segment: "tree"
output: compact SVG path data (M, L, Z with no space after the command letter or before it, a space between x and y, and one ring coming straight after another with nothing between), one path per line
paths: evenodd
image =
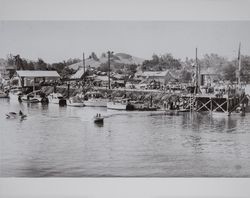
M142 65L142 70L144 71L151 70L156 71L160 71L170 69L174 69L178 70L182 68L181 61L180 59L176 59L169 53L166 54L161 56L160 57L154 54L151 60L145 60Z
M129 65L127 65L125 66L127 71L127 74L131 75L132 73L132 75L136 73L137 69L137 65L133 64Z
M51 68L55 69L60 75L66 67L66 63L64 62L59 62L57 63L53 63L51 66Z
M176 59L171 55L173 54L168 53L166 54L161 56L160 59L160 64L164 70L169 69L177 69L177 70L181 69L182 65L181 64L181 60L177 59Z
M230 63L226 66L224 66L223 71L223 75L225 80L228 80L232 82L236 81L236 68L235 63L234 65L232 61L231 63Z
M19 70L21 69L24 70L23 63L23 61L19 54L15 56L14 57L14 62L16 66L16 69Z
M220 56L217 54L212 53L210 54L205 54L203 58L199 60L199 64L200 64L202 70L206 70L210 68L211 71L211 68L214 72L215 73L222 73L224 67L228 65L229 63L229 61L224 57Z
M66 61L66 66L74 64L80 62L81 60L77 58L72 58L74 59L71 58Z
M95 53L93 51L91 54L91 58L95 60L95 61L99 61L99 59Z
M250 81L250 56L245 56L247 55L241 57L241 80L246 82L249 83Z
M104 58L108 57L107 56L106 53L102 53L101 57Z
M44 62L43 59L40 58L39 57L35 67L36 70L47 70L47 63Z
M60 76L63 78L68 78L75 73L74 69L71 69L67 67L66 67L61 71L60 72Z
M181 75L181 77L182 81L187 83L191 81L192 81L192 72L186 70L182 70Z
M108 72L109 71L109 67L108 63L104 63L100 64L100 66L96 69L103 72ZM111 69L110 68L110 70L111 70Z
M10 67L11 66L15 65L15 58L12 54L8 54L7 57L7 63Z

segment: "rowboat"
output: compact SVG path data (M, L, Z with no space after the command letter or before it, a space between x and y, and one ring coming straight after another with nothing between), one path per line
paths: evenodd
M103 123L104 119L105 118L100 115L102 114L96 114L98 115L94 116L94 123Z

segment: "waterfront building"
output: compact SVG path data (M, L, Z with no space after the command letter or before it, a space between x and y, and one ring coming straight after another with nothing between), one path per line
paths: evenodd
M165 84L170 83L177 82L179 81L179 77L175 74L173 74L173 71L167 70L163 71L148 71L142 72L140 76L144 79L146 79L150 81L153 80L160 82L161 84Z
M16 72L11 80L11 81L16 80L17 82L17 86L24 87L34 87L43 84L47 83L51 83L60 79L60 75L56 72L58 71L53 71L29 70L18 70Z

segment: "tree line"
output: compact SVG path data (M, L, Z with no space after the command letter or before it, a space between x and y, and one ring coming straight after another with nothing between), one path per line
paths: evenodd
M121 74L134 75L138 70L147 71L163 71L168 69L178 71L181 75L181 79L186 82L191 81L192 79L192 75L194 71L196 63L195 59L186 58L185 60L174 58L172 54L168 53L163 55L159 55L153 54L151 59L145 61L140 65L131 64L115 63L113 60L111 70ZM45 62L42 58L39 58L35 61L29 61L19 55L14 56L10 54L7 57L7 61L8 65L15 65L17 70L56 70L62 77L66 77L73 74L75 72L73 69L69 69L69 65L80 62L82 60L75 58L71 58L66 61L58 62L50 64ZM211 73L219 74L222 79L232 81L236 81L236 71L238 68L238 60L237 58L230 60L227 58L214 53L209 54L205 54L203 57L198 59L198 63L201 69L201 71ZM250 56L246 55L241 55L241 80L250 83ZM106 72L110 69L107 63L101 63L97 70ZM94 52L89 56L98 62L99 60ZM114 56L112 59L116 58Z
M196 64L196 60L194 59L187 58L183 61L184 60L174 58L171 53L167 53L167 54L159 56L154 54L150 60L145 60L141 67L143 71L163 71L168 69L178 71L181 73L181 79L186 82L192 80L192 75L194 72ZM218 74L221 79L232 81L230 82L236 81L236 71L238 68L238 58L230 60L227 58L214 53L209 54L205 54L201 59L200 57L197 62L200 67L202 73L209 73ZM241 55L241 69L240 73L242 81L250 83L250 56L246 55Z

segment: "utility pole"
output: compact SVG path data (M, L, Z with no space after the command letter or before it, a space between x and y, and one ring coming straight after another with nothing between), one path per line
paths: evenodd
M85 55L83 51L83 72L84 70L83 77L83 86L85 86L85 81L86 77L85 70Z
M198 90L198 86L199 82L198 83L199 79L199 69L198 64L197 51L197 47L196 50L196 86Z
M238 82L238 86L241 86L241 43L239 43L238 58L238 70L237 74Z
M114 53L110 51L108 51L108 88L110 89L111 88L110 81L110 74L111 70L110 61L111 63L110 58L111 60L111 55Z

